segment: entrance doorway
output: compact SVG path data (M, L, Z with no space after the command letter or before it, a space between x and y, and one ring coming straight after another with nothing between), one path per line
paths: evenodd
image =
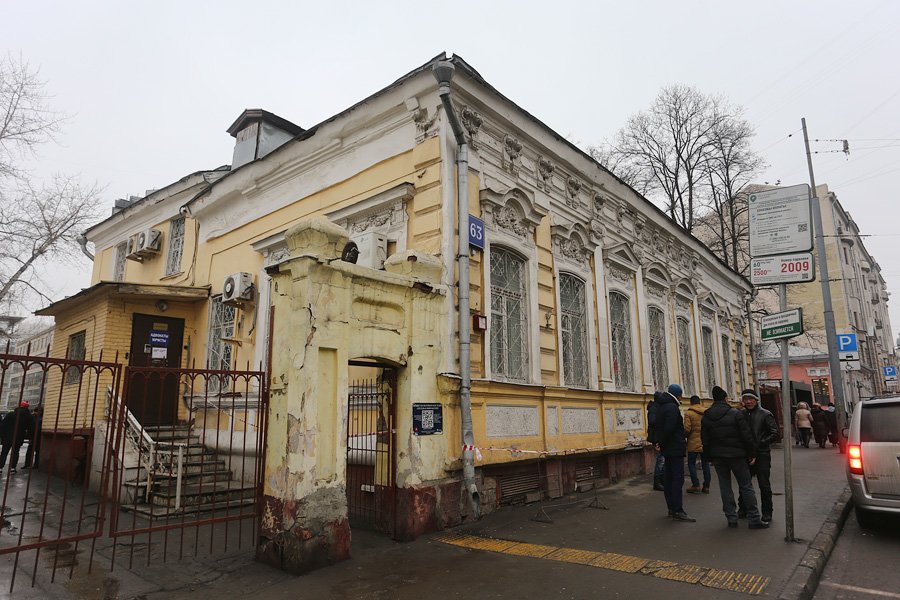
M129 359L129 366L180 369L184 329L184 319L140 314L134 314ZM179 371L163 372L136 371L131 373L125 384L125 403L141 424L148 426L173 425L177 422L180 375Z
M393 368L364 362L351 362L350 367L348 412L347 416L348 428L346 467L346 488L349 519L352 527L370 528L393 535L395 530L395 480L396 464L395 449L396 372Z

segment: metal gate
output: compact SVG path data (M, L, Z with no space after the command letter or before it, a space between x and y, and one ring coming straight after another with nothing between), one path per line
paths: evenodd
M93 569L156 563L202 553L211 554L256 547L267 428L268 394L266 372L124 367L117 360L76 360L11 354L7 352L0 352L0 398L5 406L23 406L12 415L17 434L9 440L9 456L0 474L0 554L15 557L0 563L0 578L8 577L10 593L24 573L35 587ZM138 388L137 396L157 410L167 410L154 395L175 385L177 418L166 424L151 415L146 425L135 415L148 414L144 406L127 403L128 394Z
M351 380L349 387L346 470L346 488L349 518L352 526L372 528L394 535L395 529L395 487L396 462L395 449L396 371L386 367L374 367L369 363L351 363L352 366L370 367L377 370L377 377Z

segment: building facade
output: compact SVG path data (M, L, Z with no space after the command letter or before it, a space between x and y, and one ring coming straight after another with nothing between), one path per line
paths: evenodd
M375 465L374 481L392 488L391 533L402 540L472 517L461 483L462 457L456 263L457 148L431 70L440 55L358 104L307 130L263 110L246 110L228 130L236 141L232 167L198 172L129 204L86 232L96 249L92 288L40 311L57 317L54 356L74 346L137 364L228 369L265 364L271 347L268 449L264 479L263 555L292 571L346 557L349 547L348 474L355 465L352 426L366 405L380 413L375 430L359 433L390 452L390 468ZM454 56L453 98L469 145L468 212L483 222L483 247L470 251L472 413L479 492L483 510L536 493L552 496L646 470L650 456L645 447L645 408L653 393L673 382L706 399L717 384L735 395L750 383L748 330L742 307L751 286L655 207L587 155L499 93L462 59ZM360 369L374 370L374 379L392 390L391 412L357 402L355 376ZM171 419L188 422L195 418L175 396ZM354 265L344 252L351 239L359 252ZM442 416L442 430L433 429L435 415ZM434 435L422 435L424 418Z

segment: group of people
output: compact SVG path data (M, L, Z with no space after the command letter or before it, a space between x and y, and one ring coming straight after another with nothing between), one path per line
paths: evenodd
M670 384L665 392L656 392L648 407L648 440L655 445L657 456L653 488L664 491L669 516L676 521L696 522L683 507L684 458L687 454L691 484L688 493L709 493L711 464L716 471L723 508L728 527L737 527L739 517L747 517L750 529L766 529L772 519L772 492L770 480L771 460L770 445L778 440L779 432L774 415L760 405L760 397L750 388L742 392L743 411L733 408L728 402L728 393L717 385L712 389L713 405L705 410L698 396L691 396L689 408L682 414L681 407L683 390L679 384ZM760 490L761 508L757 501L752 483L755 474ZM732 477L737 481L739 497L736 502L732 485ZM698 475L696 462L700 459L703 477L702 485Z
M5 468L7 459L11 455L10 473L16 473L21 447L29 440L29 444L25 458L24 469L39 465L41 423L42 419L42 407L37 407L32 415L28 401L21 401L16 409L6 414L0 422L0 444L2 448L0 452L0 471Z
M813 403L812 408L805 402L799 402L794 416L794 423L796 431L796 444L809 448L810 439L813 438L820 448L824 448L829 441L833 447L839 446L838 437L837 418L835 412L835 407L828 402L822 404Z

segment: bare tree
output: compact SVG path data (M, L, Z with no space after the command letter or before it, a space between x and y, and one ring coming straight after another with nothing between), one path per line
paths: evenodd
M594 150L594 155L606 164L618 176L651 199L658 197L672 220L691 232L703 201L703 194L708 180L709 158L712 151L713 133L726 116L720 109L721 100L703 94L691 86L673 85L662 89L650 108L631 117L626 125L616 134L613 142L606 148Z
M27 63L11 57L0 60L0 303L10 303L32 293L46 300L46 285L40 280L39 267L49 260L67 259L79 251L75 241L79 233L97 218L96 202L99 189L94 186L82 186L74 177L58 175L45 184L36 184L23 164L25 159L35 156L39 145L52 141L62 122L62 117L50 109L44 83Z

